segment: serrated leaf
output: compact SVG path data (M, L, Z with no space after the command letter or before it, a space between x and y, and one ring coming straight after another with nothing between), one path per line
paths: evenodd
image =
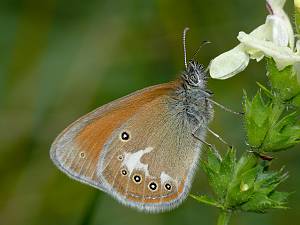
M271 193L270 198L271 199L276 202L279 204L277 205L281 205L281 206L287 203L287 200L290 194L290 193L285 192L273 191L275 192Z
M268 73L267 74L274 92L274 96L279 97L282 101L286 101L291 99L300 93L300 86L297 80L297 75L295 70L293 66L289 66L284 69L280 71L277 68L275 63L273 59L268 59L267 62L267 69Z
M259 173L256 180L254 188L257 192L263 193L266 195L270 195L276 189L279 184L286 180L288 176L287 173L284 173L282 168L280 171L274 172L267 171Z
M253 155L255 154L244 154L239 160L236 166L235 175L235 176L239 176L247 171L251 169L257 165L257 158Z
M262 193L258 192L251 197L251 199L241 206L241 209L244 211L256 212L261 213L263 213L268 209L278 205L273 204L273 202L269 197Z
M222 208L222 205L221 205L214 199L206 195L199 195L201 196L190 194L190 196L199 202L213 206L220 208Z
M238 167L236 167L236 170L235 175L232 180L228 188L228 192L227 199L230 203L230 204L233 208L235 205L239 205L245 202L250 198L252 194L254 189L254 185L256 178L257 174L261 169L258 165L257 167L256 159L255 161L251 158L247 156L243 156L239 161L238 163Z
M212 188L213 191L219 199L220 198L223 196L225 191L222 183L220 178L219 171L217 171L210 167L210 166L206 161L202 161L201 166L207 176L208 180L209 183Z
M230 169L231 166L232 151L228 151L227 156L229 157L224 157L226 158L221 161L219 158L220 156L216 154L213 150L211 150L207 152L207 160L202 162L201 165L208 178L209 183L217 197L222 199L225 195L229 180L230 181L231 177L227 177L232 175L232 173L233 169Z
M264 152L272 152L284 150L291 147L300 142L300 126L296 124L297 122L297 116L296 112L294 112L284 117L273 125L272 126L268 132L261 148Z
M207 163L211 169L215 171L219 171L221 164L221 162L219 158L219 154L218 156L217 153L212 150L214 149L210 149L207 153Z
M300 94L298 94L298 95L294 97L291 101L291 104L297 107L300 107Z
M219 174L220 172L220 176L221 175L228 177L230 180L233 174L236 162L236 151L234 149L230 149L228 150L227 150L226 154L221 163Z
M252 195L249 199L250 200L241 205L241 210L247 211L260 212L264 212L268 209L273 208L285 208L284 204L287 202L288 193L275 191L278 185L282 182L287 178L287 173L284 173L283 169L276 172L269 171L265 171L262 165L258 165L261 169L257 171L257 177L254 184L254 189Z
M273 98L274 97L271 91L265 87L265 86L258 82L256 82L257 84L261 89L262 90L263 90L266 95L270 98Z
M269 209L274 208L285 208L288 194L283 192L276 191L277 186L287 178L287 173L284 173L283 169L276 171L268 171L269 163L259 160L254 154L246 153L236 162L236 151L233 149L229 149L223 158L214 152L208 153L207 160L203 160L202 167L208 177L209 183L216 195L216 200L207 196L197 196L193 195L191 196L200 202L215 206L224 210L237 210L257 212L264 212Z
M287 197L289 196L289 193L283 192L279 192L275 191L269 195L265 195L265 194L260 192L256 192L250 200L241 206L242 211L256 212L261 213L267 212L265 211L272 208L278 208L285 209L286 207L285 205L287 201Z
M254 97L251 102L245 94L244 98L244 102L245 122L247 134L248 143L253 147L258 148L262 143L269 128L269 116L271 109L270 105L265 103L261 95L261 94L260 90Z

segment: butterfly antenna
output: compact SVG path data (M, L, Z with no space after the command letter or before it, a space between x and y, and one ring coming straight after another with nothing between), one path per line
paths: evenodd
M201 49L202 47L206 45L212 43L209 41L203 41L199 47L193 55L192 59L194 60L194 59Z
M184 27L183 34L183 44L184 58L184 63L186 70L187 68L187 61L186 46L186 35L187 31L191 28L187 27L185 29Z

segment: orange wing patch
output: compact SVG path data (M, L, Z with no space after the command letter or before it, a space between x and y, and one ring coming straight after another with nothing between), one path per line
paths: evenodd
M139 109L153 100L162 96L167 95L177 87L180 84L177 81L159 85L158 85L141 90L105 105L84 116L76 121L68 127L57 137L52 146L50 151L52 160L61 170L73 178L80 181L99 187L99 179L96 173L97 166L103 146L114 130L121 126L126 121Z

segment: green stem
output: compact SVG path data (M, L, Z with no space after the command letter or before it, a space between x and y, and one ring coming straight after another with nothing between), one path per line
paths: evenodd
M229 211L221 210L221 212L218 218L218 220L217 225L228 225L229 221L231 217L231 212Z

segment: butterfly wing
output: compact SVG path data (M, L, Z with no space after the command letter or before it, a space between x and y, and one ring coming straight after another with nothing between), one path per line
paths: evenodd
M106 144L98 166L99 175L101 174L106 190L120 201L127 205L144 211L157 212L167 210L175 207L183 201L188 193L195 168L198 160L201 143L195 139L192 135L193 130L189 123L184 118L184 114L178 113L173 107L177 100L173 99L168 96L162 96L142 108L125 123L120 128L115 131L110 139ZM124 132L130 137L126 140L121 139Z
M50 152L50 157L57 167L71 177L81 182L88 184L105 191L101 179L96 172L99 159L105 143L112 134L112 132L118 128L141 108L148 104L155 99L156 99L168 94L173 91L176 85L173 81L166 84L162 84L140 90L122 98L116 100L101 107L82 117L73 123L68 127L56 138L51 147Z
M178 100L172 96L178 85L177 83L168 83L145 89L113 102L94 111L75 122L59 135L51 147L51 158L59 168L73 178L107 192L126 205L131 206L143 211L157 212L173 208L183 201L187 195L199 155L201 143L192 136L193 129L185 118L185 114L174 109Z

